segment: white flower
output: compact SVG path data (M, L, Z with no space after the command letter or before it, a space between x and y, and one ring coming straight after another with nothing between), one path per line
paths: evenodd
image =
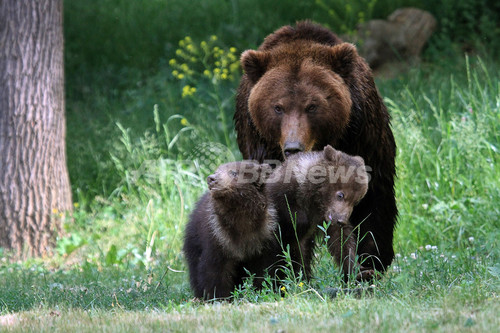
M475 242L474 241L474 236L473 238L472 236L468 238L468 241L471 243Z
M429 251L432 249L432 246L428 244L428 245L425 246L425 248L428 252Z
M416 259L416 253L411 253L410 256L412 259Z

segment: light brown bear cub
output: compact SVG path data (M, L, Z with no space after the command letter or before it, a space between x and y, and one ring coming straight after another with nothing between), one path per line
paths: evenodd
M345 278L356 272L359 280L369 278L374 272L356 264L356 254L358 234L349 220L354 207L360 202L367 193L370 176L362 158L346 154L327 145L323 151L300 153L292 155L280 166L273 173L267 180L267 187L268 199L276 206L281 237L283 242L290 245L290 251L295 273L302 269L306 278L310 277L312 260L314 252L316 239L321 232L317 225L322 225L324 221L332 221L327 231L329 237L328 242L329 251L341 268Z

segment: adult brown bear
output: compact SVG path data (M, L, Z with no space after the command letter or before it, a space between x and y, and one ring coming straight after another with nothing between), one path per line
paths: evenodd
M244 159L263 160L283 160L289 155L300 151L321 150L328 144L350 155L359 155L372 170L368 193L355 208L351 217L351 223L358 227L360 242L357 251L362 266L384 271L394 258L393 243L393 234L397 216L394 188L396 146L390 126L390 117L374 83L372 72L364 60L360 57L352 44L345 43L330 31L318 25L308 22L298 22L295 27L286 25L268 36L257 50L246 50L240 58L244 72L238 91L234 118L239 147Z

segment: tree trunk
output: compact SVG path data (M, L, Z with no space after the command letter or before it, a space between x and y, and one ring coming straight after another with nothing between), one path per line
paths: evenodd
M65 141L64 90L62 0L32 0L28 1L8 0L0 0L0 247L16 250L19 254L42 255L48 251L53 244L54 233L60 230L63 215L72 209L71 193L66 163Z

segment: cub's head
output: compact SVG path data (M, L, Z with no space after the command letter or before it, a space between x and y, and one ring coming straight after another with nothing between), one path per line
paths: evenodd
M333 46L324 45L304 40L298 40L280 45L270 50L259 51L249 50L242 54L241 63L246 76L252 85L248 101L248 106L251 119L260 135L268 142L278 144L285 158L292 154L302 151L321 150L326 144L335 144L343 135L349 122L352 104L351 96L345 79L351 76L356 62L360 58L352 44L344 43Z
M316 163L311 163L307 168L306 180L314 198L315 203L319 209L325 221L329 221L343 225L347 224L351 215L354 206L360 202L367 193L370 176L367 171L368 167L364 165L364 160L358 156L351 156L335 149L328 145L324 148L323 152L314 153L320 155Z
M220 165L213 175L207 176L207 184L212 197L217 200L224 200L222 199L233 200L250 199L258 193L263 193L264 189L264 183L267 176L271 171L270 166L263 164L255 163L251 161L242 161L238 162L232 162Z

